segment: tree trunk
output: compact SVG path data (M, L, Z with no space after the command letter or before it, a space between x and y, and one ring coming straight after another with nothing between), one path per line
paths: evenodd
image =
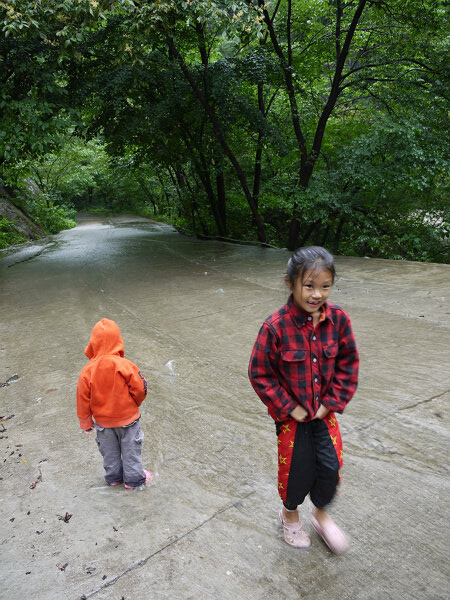
M146 196L150 201L153 207L154 215L158 214L157 213L157 206L153 198L153 196L148 187L144 182L140 176L136 175L136 173L134 173L135 178L137 181L139 185L144 192Z
M287 247L290 251L294 251L297 248L298 238L300 230L300 224L297 218L292 217L289 227L289 231L288 238Z
M227 236L226 215L226 202L225 185L225 181L224 177L223 170L219 170L216 175L216 182L218 205L218 210L219 214L225 234Z
M338 253L340 244L340 240L342 235L343 228L346 222L346 218L342 217L339 221L335 234L333 244L333 253L336 254Z
M327 224L327 225L320 244L321 246L325 246L327 241L330 229L330 224Z
M222 149L234 168L244 194L249 205L255 222L257 235L260 242L267 245L267 238L265 233L264 226L249 188L243 169L228 144L223 133L213 107L210 104L198 85L177 49L172 38L168 37L167 42L172 53L176 57L182 71L197 98L204 108L212 127L214 134Z
M202 231L205 236L209 236L209 232L205 222L202 217L197 204L195 194L190 184L188 177L184 176L185 181L191 197L192 207L193 205L193 211L196 213L199 220Z
M336 66L329 94L317 124L310 153L308 150L305 137L300 123L296 92L293 80L291 34L291 16L292 2L288 0L287 7L287 30L286 34L287 46L287 57L284 53L283 49L277 37L273 23L275 15L271 17L268 12L265 0L258 0L258 4L263 13L264 19L272 44L280 62L284 75L285 86L289 100L292 124L298 147L300 168L299 169L299 183L304 189L308 188L315 164L319 156L327 123L330 116L342 91L341 86L343 70L357 26L362 16L368 0L359 0L350 25L347 31L342 46L340 40L341 32L342 9L341 1L337 2L335 39L336 37ZM294 207L290 228L288 242L288 247L293 248L296 244L299 226Z
M259 197L260 185L262 170L262 162L263 145L264 133L260 130L258 133L258 137L254 164L253 187L252 195L256 208L258 208L259 202ZM258 107L261 114L265 117L265 110L263 92L263 86L259 82L258 87Z
M315 221L311 223L310 224L304 233L303 236L300 241L299 247L303 247L307 242L312 233L319 222Z

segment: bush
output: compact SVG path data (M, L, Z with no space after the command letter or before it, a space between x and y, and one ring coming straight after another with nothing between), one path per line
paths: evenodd
M3 217L0 220L0 250L9 247L10 245L22 243L26 242L27 240L17 229L14 225L15 221L10 221Z
M449 240L449 224L443 217L440 223L428 222L420 213L404 218L391 218L379 215L378 221L374 224L364 219L354 219L346 225L338 253L342 254L399 260L408 260L426 262L448 263L450 259Z
M62 206L54 207L47 207L43 206L32 215L35 221L42 226L46 233L51 234L55 234L65 229L70 229L76 226L76 222L71 216L71 211Z
M22 196L20 202L16 202L29 216L34 221L44 229L45 233L50 234L55 234L62 230L72 228L76 226L75 217L76 211L73 207L63 204L56 205L59 199L45 194L31 195Z

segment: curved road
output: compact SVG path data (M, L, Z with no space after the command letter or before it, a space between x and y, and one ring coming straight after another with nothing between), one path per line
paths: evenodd
M449 400L450 266L351 258L337 258L338 280L331 297L350 312L362 357L359 391L340 420L344 441L345 461L342 490L331 512L352 538L351 550L343 557L334 557L314 535L312 548L304 552L285 545L277 518L279 503L276 490L276 441L273 424L248 383L246 371L251 348L262 320L285 301L287 293L282 280L288 252L194 240L180 235L170 227L134 217L107 218L80 216L78 227L37 245L19 248L0 257L0 373L1 510L2 598L52 600L83 598L112 599L325 600L443 599L448 597L448 459L448 419L443 406ZM156 474L154 483L141 493L106 487L102 482L101 460L92 437L79 432L75 411L75 386L85 359L83 351L94 323L103 316L117 320L124 336L126 356L137 363L149 380L150 397L142 405L145 465ZM301 509L306 523L309 506Z

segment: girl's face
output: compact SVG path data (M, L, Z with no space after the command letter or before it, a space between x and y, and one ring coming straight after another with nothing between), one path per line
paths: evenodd
M330 293L333 282L333 278L331 273L327 268L319 271L309 271L304 274L303 281L299 276L293 285L288 279L287 284L293 294L294 301L299 308L313 316L320 314L320 310L327 299Z

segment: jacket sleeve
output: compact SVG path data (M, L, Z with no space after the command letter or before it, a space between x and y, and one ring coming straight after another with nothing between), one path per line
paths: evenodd
M321 400L322 404L334 412L342 413L346 406L353 396L357 387L359 363L359 357L357 348L349 317L344 313L339 325L339 342L338 353L335 360L335 368L332 380L327 392Z
M129 364L130 369L127 378L127 382L129 390L130 395L134 400L137 406L140 406L147 395L147 382L145 378L141 373L139 369L135 364L130 361Z
M90 405L90 388L89 383L82 372L78 380L76 396L77 402L77 415L79 419L81 429L86 430L90 429L93 425L93 420Z
M268 408L272 417L282 420L289 416L289 413L299 404L280 383L277 375L276 368L278 354L277 339L276 334L268 324L264 323L260 330L254 345L250 360L248 372L250 381L256 393Z

